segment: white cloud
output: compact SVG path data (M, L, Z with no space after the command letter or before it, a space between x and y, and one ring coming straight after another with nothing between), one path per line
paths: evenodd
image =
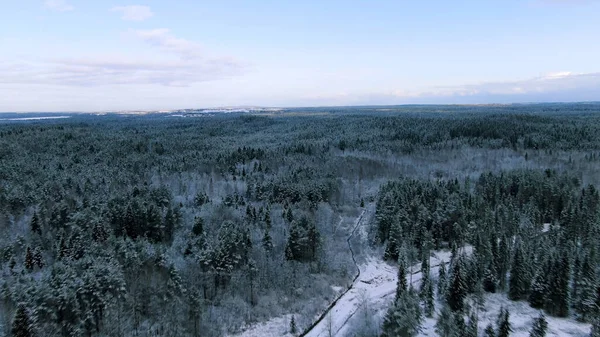
M152 17L154 14L148 6L134 5L127 6L120 6L114 7L110 10L116 12L121 12L122 14L121 19L128 21L143 21Z
M191 41L173 36L167 29L156 29L158 30L139 31L134 32L133 36L172 55L166 58L162 55L150 55L142 57L126 56L63 58L33 62L15 62L8 64L0 64L0 83L9 84L13 83L46 84L88 87L90 86L139 84L171 86L188 86L195 83L211 81L238 75L244 72L245 65L239 61L230 57L210 55L201 48L199 44Z
M203 47L197 43L181 38L173 36L168 29L154 29L152 30L137 30L133 32L133 35L142 40L167 52L177 55L183 59L192 59L204 57Z
M45 0L44 3L45 7L52 10L62 12L70 11L74 10L74 7L69 4L68 4L66 0Z

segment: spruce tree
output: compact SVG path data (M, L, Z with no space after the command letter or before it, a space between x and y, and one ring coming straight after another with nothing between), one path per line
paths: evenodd
M547 267L540 267L536 273L536 274L531 285L531 291L528 298L528 302L532 308L540 309L544 308L546 301L548 290L548 272Z
M469 319L466 327L464 336L467 337L478 337L478 318L475 312L472 312L469 317Z
M511 326L509 318L510 318L510 314L508 310L502 307L499 313L499 315L497 321L497 327L498 331L497 333L497 337L508 337L512 331L512 326Z
M446 294L446 301L451 309L454 311L462 311L464 307L464 300L467 295L467 287L465 278L464 273L464 265L463 258L459 257L455 262L452 270L450 276L450 280Z
M494 269L493 264L490 264L486 269L484 273L483 285L483 289L487 292L491 293L495 293L496 291L497 281L496 276L496 272Z
M569 313L570 293L569 294L570 282L570 264L568 254L568 252L564 251L560 259L557 259L553 265L552 271L551 273L552 279L550 283L548 299L546 302L546 309L549 314L561 317L567 317Z
M416 336L420 330L422 319L418 297L414 291L410 290L402 293L401 297L397 299L387 312L382 327L382 337L388 337L405 336L407 337Z
M435 331L439 336L452 337L462 337L458 327L456 326L456 322L453 311L448 307L450 306L444 305L441 310L438 316L435 327Z
M516 248L512 266L510 273L509 284L509 289L508 296L511 300L516 301L523 299L527 294L529 290L529 279L527 276L528 272L522 248L520 243Z
M262 241L263 248L264 248L266 252L270 252L272 250L273 246L272 239L268 230L265 230L264 235Z
M532 328L530 332L530 337L545 337L547 332L548 324L544 315L543 311L534 321Z
M484 332L484 336L487 337L496 337L496 334L494 329L491 323L485 328Z
M440 266L438 272L438 281L437 286L438 296L444 299L445 295L447 280L447 274L446 270L445 263L444 261L441 261Z
M434 297L433 282L429 276L425 282L424 288L422 287L420 295L423 301L424 313L426 317L432 317L435 307Z
M204 232L204 222L203 218L199 217L196 217L192 228L192 232L194 236L202 236Z
M575 307L581 321L587 322L595 315L597 310L596 303L597 290L598 286L595 268L592 264L589 256L586 256L581 268L580 279L579 295L575 304Z
M19 304L13 321L12 326L11 332L13 337L31 337L33 336L30 319L24 304Z
M24 264L25 268L29 271L32 271L35 265L35 263L32 251L31 251L30 247L27 247L26 252L25 260Z
M590 336L591 337L600 337L600 318L596 318L593 324L592 325Z
M31 220L30 225L31 232L36 234L41 235L41 225L40 220L36 211L34 213Z
M398 261L398 267L397 284L395 300L397 302L408 289L407 278L407 264L405 258L402 253Z
M297 332L297 328L294 315L292 315L290 322L290 327L289 332L292 334L296 334Z

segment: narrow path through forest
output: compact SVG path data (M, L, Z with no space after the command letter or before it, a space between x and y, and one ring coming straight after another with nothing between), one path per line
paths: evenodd
M351 233L347 238L347 242L351 255L354 264L357 270L357 273L353 279L351 285L330 304L327 308L318 318L318 319L300 334L299 337L309 336L319 336L319 333L322 329L321 325L326 324L325 320L327 316L338 304L339 300L343 298L346 294L354 288L354 286L361 275L361 270L356 260L355 254L352 248L351 241L355 234L357 230L361 225L363 221L364 216L367 211L366 207L361 213L357 219L354 227ZM317 334L315 335L315 331Z

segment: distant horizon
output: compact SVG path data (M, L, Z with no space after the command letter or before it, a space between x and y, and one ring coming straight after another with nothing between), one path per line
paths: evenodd
M282 110L291 109L314 109L337 108L367 108L371 107L375 108L394 107L427 106L494 106L527 105L533 105L556 104L560 105L567 104L600 104L600 101L541 101L539 102L523 102L501 103L418 103L396 104L381 104L359 105L333 105L311 106L264 106L258 105L226 106L196 107L165 109L142 109L120 110L108 110L72 111L0 111L0 114L25 114L29 113L36 114L71 114L116 113L139 112L152 112L156 113L167 112L171 112L185 110L206 110L262 109L278 109Z

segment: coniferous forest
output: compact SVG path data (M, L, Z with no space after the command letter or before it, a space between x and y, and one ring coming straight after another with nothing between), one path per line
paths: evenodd
M0 285L0 336L224 336L238 334L253 324L285 316L289 335L305 335L328 307L356 279L357 268L378 257L397 270L398 281L380 323L371 326L355 321L347 336L418 336L430 318L435 320L435 332L441 336L508 336L514 333L515 312L501 307L496 320L488 325L479 321L488 295L499 294L537 310L524 335L546 336L551 319L563 319L586 324L588 336L600 335L600 103L479 106L424 106L286 109L272 113L155 115L74 115L64 120L0 122ZM434 265L429 257L439 252L449 252L450 259ZM419 283L409 278L419 272Z

